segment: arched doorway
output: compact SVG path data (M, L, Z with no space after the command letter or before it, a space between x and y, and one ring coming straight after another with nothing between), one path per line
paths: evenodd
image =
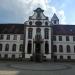
M36 62L40 62L42 60L41 57L41 43L35 43L35 60Z

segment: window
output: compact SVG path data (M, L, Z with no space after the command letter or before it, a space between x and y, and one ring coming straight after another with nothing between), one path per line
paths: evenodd
M41 26L42 24L42 22L38 21L34 23L37 25L35 26Z
M53 36L53 41L56 41L56 36Z
M12 51L16 51L16 44L13 44L12 49Z
M67 56L67 59L70 60L71 58L71 56Z
M60 60L63 60L63 56L60 56Z
M0 51L2 51L2 44L0 44Z
M0 60L1 58L1 53L0 55Z
M67 47L67 52L70 53L70 46L69 45L65 46Z
M23 40L24 39L24 35L22 33L20 36L20 40Z
M31 22L30 20L29 25L32 25L32 21Z
M23 51L23 43L22 45L21 43L20 48L20 49L18 50Z
M30 54L31 54L32 46L32 42L30 41L28 41L27 53Z
M45 43L45 54L49 54L49 45L47 40Z
M48 22L45 22L45 25L48 26Z
M17 35L14 35L14 36L13 40L17 40Z
M13 59L15 59L15 55L13 53L12 58Z
M59 41L62 41L62 36L59 36Z
M45 28L45 36L44 34L45 39L49 39L49 29L47 28Z
M34 38L39 39L41 38L41 30L42 29L38 28L36 30L36 37Z
M73 41L75 41L75 36L73 36Z
M54 61L57 61L57 57L58 56L54 55Z
M59 52L63 52L63 46L61 45L59 45Z
M28 39L32 39L32 33L33 29L31 28L29 28L28 31Z
M74 47L74 54L75 52L75 45Z
M0 36L0 40L2 40L4 36L1 34Z
M42 29L38 28L36 29L36 33L41 34L41 30Z
M8 58L8 54L5 54L4 58L7 59Z
M9 51L9 44L6 44L5 49L5 51Z
M38 11L36 18L37 19L41 19L41 16L39 12L41 11Z
M53 45L53 52L57 52L57 46L55 45Z
M66 41L69 41L69 36L66 36Z
M7 40L10 40L10 35L7 35Z
M54 20L54 24L56 24L56 22L58 21Z

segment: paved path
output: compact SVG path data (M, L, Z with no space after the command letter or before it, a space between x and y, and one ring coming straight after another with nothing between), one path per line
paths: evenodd
M48 63L20 63L16 62L18 63L15 63L11 62L13 63L9 62L0 62L0 75L75 75L75 64L63 63L50 63L52 64Z

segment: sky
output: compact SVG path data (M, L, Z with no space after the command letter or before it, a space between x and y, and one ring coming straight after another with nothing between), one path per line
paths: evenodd
M74 24L75 26L75 0L0 0L0 23L23 23L28 20L29 16L32 16L34 12L32 11L34 10L39 7L40 7L44 10L44 14L49 17L49 20L51 20L51 18L55 12L58 17L61 25L62 24Z

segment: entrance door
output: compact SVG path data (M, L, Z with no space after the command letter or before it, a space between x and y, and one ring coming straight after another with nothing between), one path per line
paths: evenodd
M35 46L36 49L35 50L36 54L40 54L41 50L41 46L40 43L36 43L36 48Z
M40 43L36 43L35 46L35 60L36 62L40 62L41 60L41 44Z

